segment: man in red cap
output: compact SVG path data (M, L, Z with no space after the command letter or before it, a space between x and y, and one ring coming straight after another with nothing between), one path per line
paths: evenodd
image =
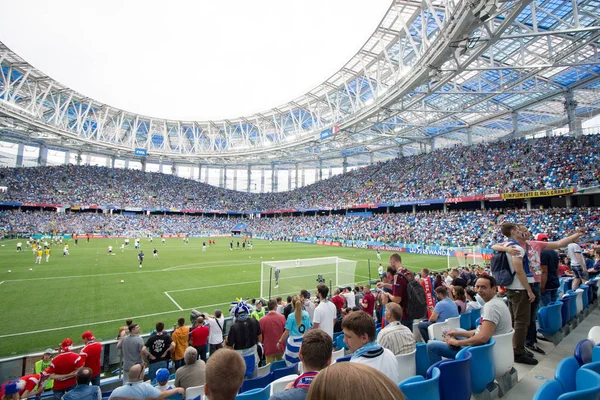
M78 354L71 352L72 345L72 341L69 337L63 340L59 349L59 353L52 361L49 368L43 371L44 378L54 379L53 391L55 399L60 400L64 394L76 386L76 375L77 371L83 364L81 357Z
M101 360L102 345L96 342L92 332L88 330L82 334L82 338L85 345L79 354L82 359L84 366L89 367L92 371L91 384L93 385L100 386Z

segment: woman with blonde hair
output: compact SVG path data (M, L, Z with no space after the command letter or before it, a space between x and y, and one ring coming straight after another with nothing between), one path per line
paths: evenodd
M301 346L303 335L313 326L309 316L308 312L303 309L303 300L297 295L292 298L293 309L294 311L288 315L283 334L277 344L279 348L285 343L284 361L285 359L287 366L291 366L300 362L298 354Z
M404 400L405 398L398 386L390 379L382 373L367 365L353 362L345 362L341 363L336 363L319 372L315 379L311 383L307 396L307 400L333 400L366 399L371 398L379 400Z

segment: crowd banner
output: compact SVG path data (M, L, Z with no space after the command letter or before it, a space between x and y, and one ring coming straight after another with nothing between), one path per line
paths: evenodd
M565 195L572 194L576 192L576 190L572 188L567 189L558 189L535 191L506 193L502 194L502 200L521 199L528 198L547 197Z
M488 194L486 195L470 196L466 196L453 198L449 198L445 199L446 204L447 203L458 203L465 202L484 201L489 200L487 201L502 200L502 195L498 194Z
M427 314L428 318L431 317L431 309L428 308L431 307L435 307L435 302L433 292L432 278L428 277L424 279L421 279L421 285L425 291L428 310Z

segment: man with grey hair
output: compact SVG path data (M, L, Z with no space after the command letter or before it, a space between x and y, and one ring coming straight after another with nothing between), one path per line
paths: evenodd
M162 392L156 388L143 382L145 366L139 363L134 365L129 369L127 382L122 386L115 389L110 395L109 399L120 399L124 398L131 399L145 399L149 398L156 399L165 399L177 394L183 395L185 393L185 389L178 387L174 389L166 390Z
M77 386L72 390L63 395L62 400L102 400L102 395L101 390L99 386L91 386L90 383L93 373L91 368L87 367L83 367L78 370L76 375L77 379Z
M185 365L176 370L174 385L177 387L186 388L204 385L205 381L205 369L206 365L203 360L198 360L198 351L193 347L188 347L184 353L184 359Z

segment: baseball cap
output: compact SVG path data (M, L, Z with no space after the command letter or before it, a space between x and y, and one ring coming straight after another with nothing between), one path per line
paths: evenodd
M544 233L541 233L536 235L536 241L548 241L549 239L548 235Z
M4 395L11 395L18 394L20 391L19 385L19 381L17 380L8 383L4 385L3 390L4 388Z
M156 373L156 382L161 382L168 381L170 376L169 371L165 368L159 368Z
M95 338L92 333L92 332L88 330L83 333L81 337L82 337L82 339L90 340L95 340Z
M53 354L54 350L50 348L47 348L44 352L44 354Z
M68 338L65 338L61 343L60 347L62 351L70 351L72 347L72 339Z

